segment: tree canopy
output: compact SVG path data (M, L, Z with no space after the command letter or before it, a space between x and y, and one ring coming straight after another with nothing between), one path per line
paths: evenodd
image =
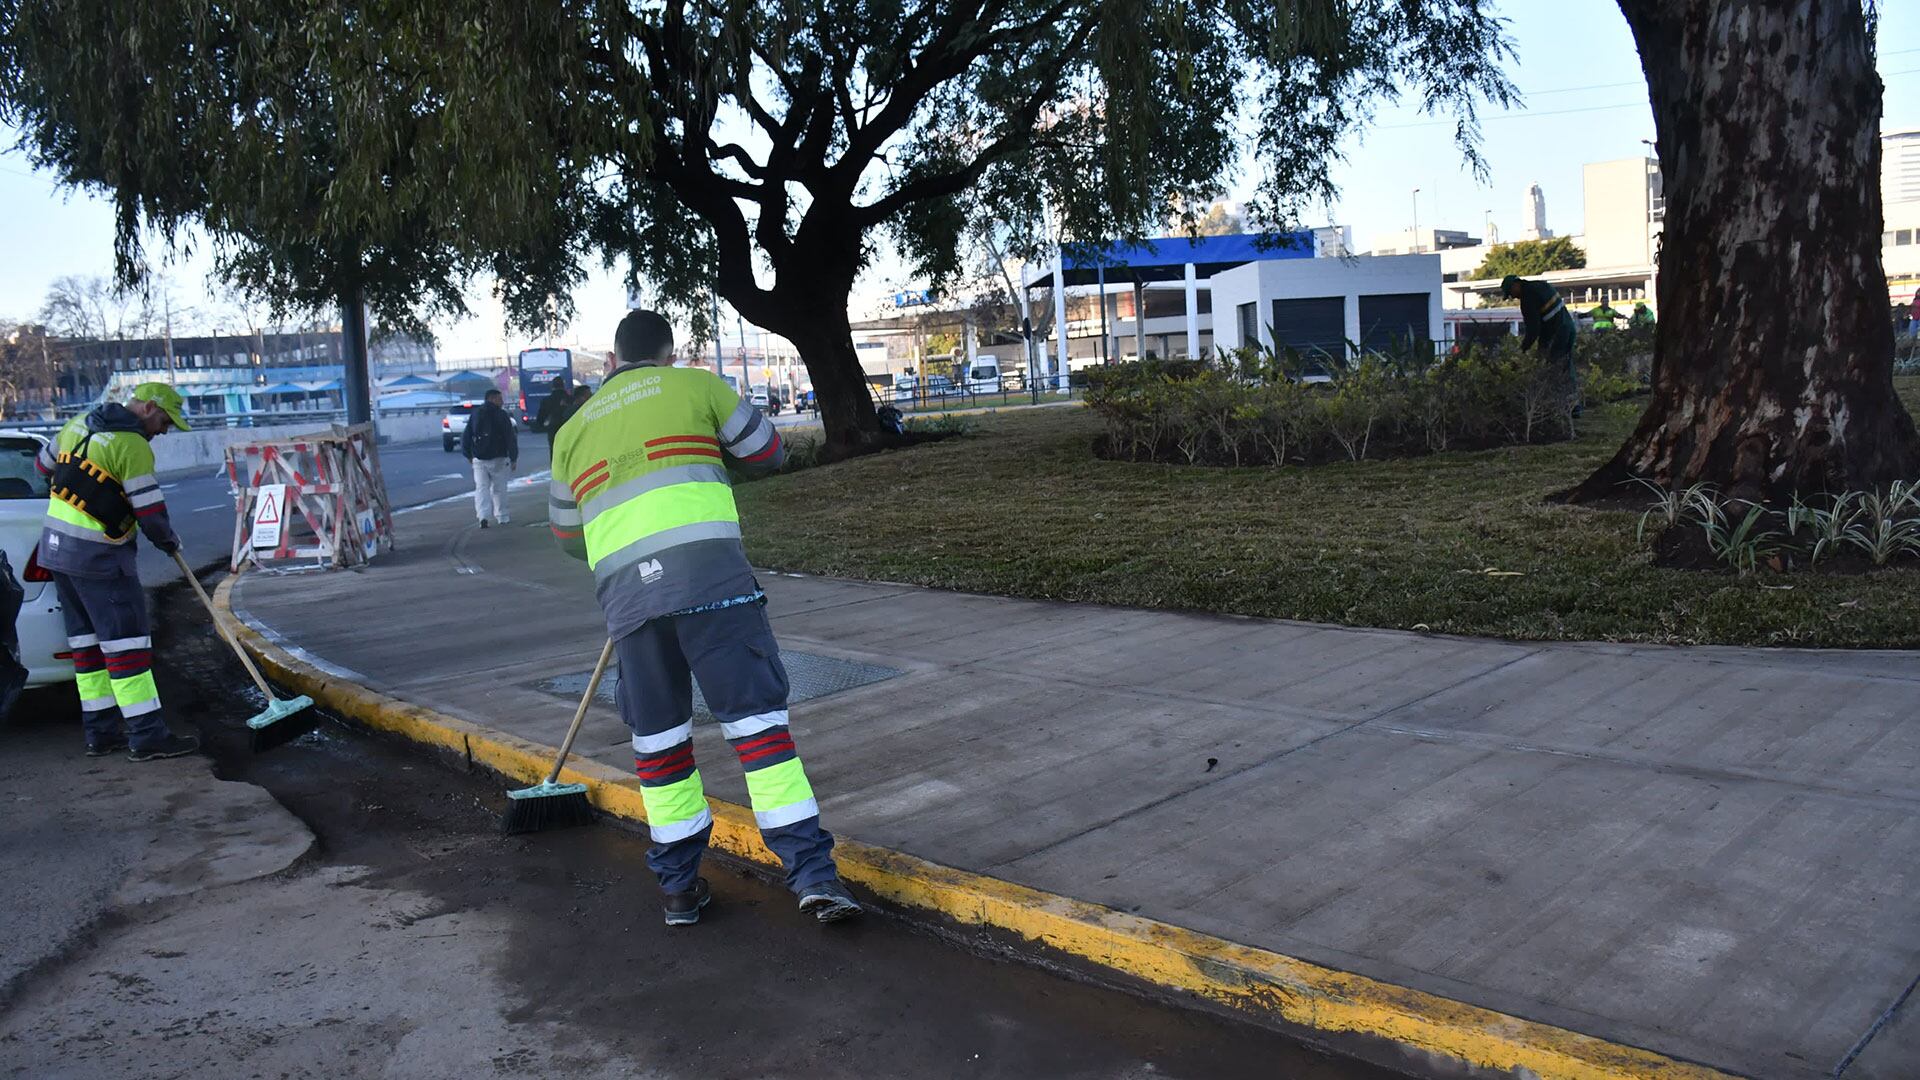
M479 269L495 273L512 314L532 324L577 281L589 253L629 265L642 292L704 333L713 287L750 319L797 341L820 389L831 439L877 432L843 323L848 290L883 239L934 285L958 271L961 232L984 208L1018 225L1011 235L1086 240L1142 234L1177 206L1205 206L1223 191L1238 155L1240 118L1257 114L1262 171L1250 214L1281 227L1327 198L1338 143L1381 99L1410 94L1426 108L1450 113L1472 161L1479 103L1511 101L1502 25L1483 0L722 0L666 5L580 0L533 6L457 0L429 5L283 5L264 0L0 2L0 118L21 127L34 162L117 200L122 276L138 274L143 232L204 224L226 276L293 303L311 303L360 285L382 321L402 326L425 312L458 310L461 286Z
M1528 276L1555 271L1585 268L1586 253L1567 237L1554 237L1547 239L1496 245L1471 276L1476 279L1497 279L1511 275Z
M416 331L430 314L461 312L464 288L478 269L534 285L540 298L579 279L571 215L582 212L584 177L571 163L573 125L606 121L570 92L569 25L538 6L454 0L433 5L288 5L248 0L127 4L98 0L53 4L0 0L0 119L18 128L29 159L68 184L105 195L116 204L116 275L129 286L148 270L150 241L185 241L189 224L205 229L221 276L282 312L331 306L357 291L384 323Z

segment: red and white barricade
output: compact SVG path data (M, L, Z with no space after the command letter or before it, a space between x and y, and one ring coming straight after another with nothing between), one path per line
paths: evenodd
M235 529L230 569L237 572L244 566L278 570L346 567L364 564L394 546L392 515L379 462L373 425L362 424L328 431L228 446L226 453L227 471L236 503Z

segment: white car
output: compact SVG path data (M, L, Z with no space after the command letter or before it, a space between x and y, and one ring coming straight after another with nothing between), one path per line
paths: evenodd
M25 593L16 624L22 663L28 670L26 686L35 688L74 680L62 611L50 575L38 566L37 549L48 507L48 485L33 464L46 440L37 434L14 430L0 430L0 543Z
M450 453L457 451L472 412L482 404L482 400L466 400L451 408L442 420L443 450ZM520 421L513 415L512 410L507 410L510 422L517 430Z

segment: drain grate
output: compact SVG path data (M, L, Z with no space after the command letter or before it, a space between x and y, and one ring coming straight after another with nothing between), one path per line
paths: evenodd
M797 704L894 678L904 673L898 669L798 651L782 650L781 657L789 675L790 703ZM553 677L533 684L534 689L561 698L577 702L586 688L592 672L582 671ZM596 694L596 702L610 707L615 705L618 680L618 671L608 670ZM694 722L711 722L714 718L707 708L696 682L694 690Z

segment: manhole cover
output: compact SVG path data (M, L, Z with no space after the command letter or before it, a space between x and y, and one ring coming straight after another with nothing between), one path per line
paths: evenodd
M886 680L903 674L902 670L798 651L782 650L781 658L788 672L790 684L790 703L796 704ZM536 690L576 702L585 691L591 672L583 671L553 677L533 684ZM595 697L598 703L611 707L616 705L618 670L610 669L603 678ZM696 722L711 722L714 718L707 708L696 681L694 689L694 718Z

